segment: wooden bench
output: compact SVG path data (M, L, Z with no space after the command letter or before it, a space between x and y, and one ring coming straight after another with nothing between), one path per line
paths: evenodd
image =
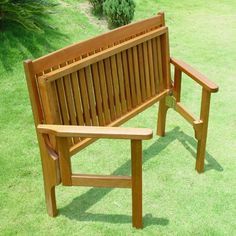
M113 127L120 125L159 101L159 108L157 126L157 134L161 136L165 134L166 113L169 107L173 108L180 114L193 126L198 144L196 163L197 172L202 172L204 168L204 163L210 100L211 93L217 91L218 87L204 76L182 61L170 58L169 51L168 29L165 25L164 14L160 13L154 17L119 28L94 38L72 45L35 60L26 60L24 65L41 155L47 208L49 215L54 217L57 213L55 195L55 186L61 183L66 186L86 186L132 188L132 215L133 227L142 228L142 140L152 138L152 131L148 129ZM72 173L70 159L75 154L99 138L124 139L131 139L131 161L132 165L131 176L103 176ZM202 87L201 113L199 118L189 113L180 101L181 85L181 76L183 72ZM170 72L170 64L174 65L174 82L172 82Z

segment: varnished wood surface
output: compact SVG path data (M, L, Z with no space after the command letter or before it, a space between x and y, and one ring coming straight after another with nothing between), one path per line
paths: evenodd
M132 128L114 127L84 126L75 126L69 125L71 126L63 125L38 125L38 131L41 133L45 133L54 135L58 137L76 137L97 138L109 138L116 139L114 138L123 139L144 140L146 140L152 138L152 130L147 128Z
M105 59L118 53L128 49L137 45L141 43L149 40L153 38L157 37L166 33L167 29L167 27L162 27L155 30L149 32L145 34L141 35L112 47L108 48L103 51L97 53L81 60L65 66L54 71L52 71L39 77L39 79L41 79L49 82L73 72L90 65L99 61Z
M66 61L72 60L81 56L85 56L87 53L112 46L117 42L125 41L129 38L138 34L142 34L152 29L159 27L164 24L162 16L159 14L151 18L142 20L116 29L85 41L77 43L54 52L40 58L34 60L34 70L36 74L40 73L42 71L64 63Z
M88 40L67 47L33 61L28 60L24 64L26 77L39 144L43 170L46 203L49 216L56 216L57 212L55 193L55 186L61 183L68 186L120 187L132 189L132 218L133 226L142 229L142 140L152 139L152 130L145 128L125 128L117 127L159 101L157 135L165 136L166 117L169 106L173 108L180 114L193 126L198 143L196 168L199 173L203 172L205 156L211 92L217 92L219 87L187 64L174 58L170 59L168 29L165 25L164 13L159 13L157 16L132 24L120 28ZM72 173L71 160L72 156L99 138L126 139L131 139L131 176L116 176L92 175ZM181 78L183 72L202 86L201 112L199 119L185 108L181 102ZM170 76L170 62L175 66L174 85L172 82ZM167 105L166 100L167 95L175 98L175 106ZM52 158L51 151L56 154L56 158Z
M107 187L112 188L116 187L119 188L131 188L132 186L131 177L129 176L115 176L101 175L81 174L72 174L71 179L72 177L72 185L75 186L84 186L103 187Z
M180 60L174 59L176 58L171 58L171 63L181 70L183 72L186 74L202 86L207 90L214 93L215 92L217 92L219 88L216 84L211 81L205 76L186 63Z

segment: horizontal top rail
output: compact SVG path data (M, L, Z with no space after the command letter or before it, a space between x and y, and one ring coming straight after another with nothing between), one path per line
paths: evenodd
M164 26L137 37L124 42L100 52L85 58L79 61L75 62L63 67L43 75L39 77L39 80L49 82L53 81L66 75L74 72L85 67L109 57L129 48L151 39L159 36L167 32L168 28Z
M164 25L162 14L158 14L158 15L148 19L130 24L108 32L98 36L72 45L59 50L37 59L33 61L35 74L42 72L46 69L48 69L74 59L85 54L93 52L102 48L114 45L116 43L120 43L121 40L125 41L129 38L153 29Z

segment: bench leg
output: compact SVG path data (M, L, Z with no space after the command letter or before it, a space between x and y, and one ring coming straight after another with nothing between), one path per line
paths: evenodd
M159 103L158 119L157 126L157 135L162 136L166 135L165 134L166 118L167 111L169 107L166 104L165 97L161 99Z
M41 158L42 162L43 176L44 182L45 198L47 210L49 216L54 217L57 215L56 199L55 190L55 186L59 184L60 182L60 180L58 176L57 175L58 169L58 165L57 161L53 160L47 153L48 152L42 152Z
M209 115L210 103L210 96L211 94L207 91L203 89L202 93L201 110L200 118L203 122L201 137L198 141L197 150L196 169L199 173L203 172L204 170L204 164L206 149L207 134L208 126Z
M56 216L58 212L57 213L56 199L55 190L55 186L48 186L46 187L45 185L45 196L47 211L49 216L54 217Z
M133 227L137 228L141 228L143 227L142 218L142 141L140 140L131 140L131 152L132 172L132 221Z

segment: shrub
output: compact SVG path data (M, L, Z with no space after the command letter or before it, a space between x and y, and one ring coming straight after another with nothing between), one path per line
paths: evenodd
M93 8L92 11L94 15L99 15L99 16L103 15L103 4L105 0L89 0L89 1L91 4Z
M36 0L38 1L30 0L0 0L0 26L2 26L10 22L14 24L20 25L29 30L40 32L42 32L43 18L45 17L45 13L48 12L51 7L56 4L50 3L45 2L47 1L41 0Z
M130 23L134 16L135 6L135 4L133 0L106 0L104 4L103 3L104 14L105 14L108 21L109 26L112 27L117 27Z

